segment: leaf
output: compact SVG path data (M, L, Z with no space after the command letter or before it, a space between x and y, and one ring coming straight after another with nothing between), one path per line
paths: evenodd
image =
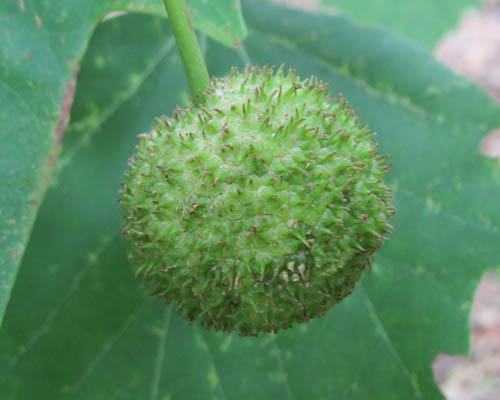
M439 40L446 32L454 27L465 9L480 6L480 0L443 0L439 1L423 0L412 2L393 0L321 0L321 5L325 10L332 9L338 12L346 14L363 24L372 25L381 25L391 29L395 32L418 42L428 49L433 49Z
M195 28L206 34L210 37L230 47L237 47L247 34L245 24L241 13L240 0L187 0L190 11L190 17ZM154 15L165 16L165 9L163 4L163 0L121 0L120 9L135 12L140 12ZM118 7L114 5L115 10Z
M480 156L478 149L480 138L499 123L499 108L482 93L435 62L424 50L379 30L361 29L344 18L304 15L255 0L246 1L244 11L250 34L241 51L235 52L208 40L205 46L209 70L216 75L227 73L231 65L286 63L304 77L314 74L331 84L333 93L342 92L367 124L377 132L382 152L388 152L394 165L388 180L395 192L395 232L377 255L372 273L367 273L353 294L323 317L281 333L247 338L205 330L185 322L159 300L149 298L126 262L126 246L120 237L121 216L116 201L128 157L133 153L137 134L149 130L155 116L171 112L176 105L189 101L181 66L164 21L149 17L129 16L105 22L97 30L83 62L75 104L56 179L41 208L0 334L0 391L5 399L189 399L438 399L442 397L433 380L430 364L439 352L463 353L468 350L469 333L468 322L472 297L484 269L498 265L499 220L500 171L497 161Z
M97 21L112 11L124 10L165 15L162 0L120 0L94 1L80 0L43 2L18 0L0 3L0 19L2 26L0 37L0 117L3 123L0 135L0 177L4 190L0 191L0 324L16 274L40 202L48 185L55 164L72 99L72 78L77 71L77 66ZM204 0L190 0L194 26L225 44L234 46L246 35L238 0L220 0L208 6Z
M247 34L240 7L240 0L217 0L216 2L203 0L191 0L190 5L190 12L193 23L198 29L213 38L230 47L237 47L246 36Z

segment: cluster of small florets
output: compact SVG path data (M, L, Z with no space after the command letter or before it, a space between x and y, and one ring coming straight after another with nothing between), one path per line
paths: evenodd
M370 132L359 120L343 98L329 99L329 86L312 78L303 82L292 71L287 74L267 68L246 68L242 73L234 70L226 77L213 80L202 105L175 111L173 118L162 117L151 133L142 136L137 152L131 159L122 194L122 205L125 215L124 234L132 243L129 259L137 265L137 273L151 283L154 294L176 303L178 312L190 321L197 319L203 326L247 335L276 331L324 314L335 304L351 293L388 231L387 220L395 210L390 206L391 192L381 181L388 169L384 157L378 155Z

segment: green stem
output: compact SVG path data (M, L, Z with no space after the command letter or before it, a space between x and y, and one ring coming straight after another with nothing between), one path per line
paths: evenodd
M181 57L190 90L195 104L200 104L203 100L203 92L208 88L210 81L206 65L190 20L188 8L185 0L164 0L165 6Z

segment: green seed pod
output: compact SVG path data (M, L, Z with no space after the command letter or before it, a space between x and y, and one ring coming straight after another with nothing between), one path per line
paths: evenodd
M381 245L389 226L387 220L395 211L390 205L391 191L381 182L388 169L371 140L372 134L358 119L344 99L330 100L328 86L312 78L303 82L292 71L285 76L281 70L248 68L241 72L234 70L226 77L213 80L202 106L175 111L172 118L162 117L151 133L142 136L136 155L131 158L122 194L122 207L125 213L124 235L131 241L130 261L137 265L137 274L149 281L154 294L177 304L177 311L189 321L197 319L204 327L227 331L239 331L240 335L255 335L261 332L274 332L325 314L333 306L352 292L362 273L370 265L373 254Z

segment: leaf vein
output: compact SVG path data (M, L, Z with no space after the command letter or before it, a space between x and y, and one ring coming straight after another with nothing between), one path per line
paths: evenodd
M102 346L100 352L90 361L85 369L72 388L67 398L69 400L73 399L85 381L92 373L95 368L121 336L137 318L140 314L150 303L148 302L143 302L145 303L136 308L133 313L130 314L124 322L110 337Z
M9 364L10 370L13 370L20 360L34 348L41 337L48 333L52 324L68 302L71 295L77 291L81 283L85 277L90 271L94 265L89 261L86 266L77 273L68 287L68 289L62 297L61 295L59 302L55 304L47 314L47 316L41 325L36 329L28 340L25 346L23 346L23 351L11 359ZM113 241L113 239L108 241L96 251L97 257L104 252ZM119 235L116 233L115 237ZM0 382L4 382L1 379Z
M319 64L326 70L333 71L337 74L350 79L355 82L367 92L376 97L384 98L422 116L426 116L430 114L428 111L412 103L406 98L397 93L392 92L380 91L368 81L341 68L334 64L328 62L316 54L307 51L303 48L292 42L284 38L276 36L266 31L266 34L249 28L253 36L264 36L271 40L275 45L291 49L308 57L308 59L316 61Z
M151 400L156 400L158 397L159 388L161 379L161 371L163 367L163 361L165 353L166 342L168 337L172 311L172 306L165 310L164 320L162 330L163 328L163 334L159 337L158 346L157 357L155 365L155 369L153 374L153 378L151 392Z
M392 343L388 333L378 315L371 299L365 289L362 283L359 283L359 288L363 294L365 300L365 304L368 310L370 316L383 341L404 372L404 376L406 377L416 396L416 398L421 399L421 394L417 383L412 382L410 373L408 368L397 350Z
M285 368L282 355L283 352L278 342L275 334L273 337L273 342L278 351L278 361L279 367L282 371L286 379L286 388L287 398L290 400L294 400L294 396L292 391L291 389L290 382L287 370Z
M198 328L198 332L201 338L205 344L209 357L214 368L216 378L222 394L224 399L225 400L227 400L227 397L224 391L223 385L218 373L216 363L211 350L210 351L210 346L208 342L205 338L203 333Z
M121 106L135 94L140 88L146 79L154 73L164 59L174 47L175 43L174 37L172 35L158 51L158 56L148 63L143 71L135 82L122 94L116 97L109 107L102 112L100 117L97 121L91 120L91 122L84 120L72 124L72 129L76 131L81 131L85 132L79 139L77 143L62 156L60 157L58 167L59 171L68 165L79 150L88 142L101 126L117 112Z

